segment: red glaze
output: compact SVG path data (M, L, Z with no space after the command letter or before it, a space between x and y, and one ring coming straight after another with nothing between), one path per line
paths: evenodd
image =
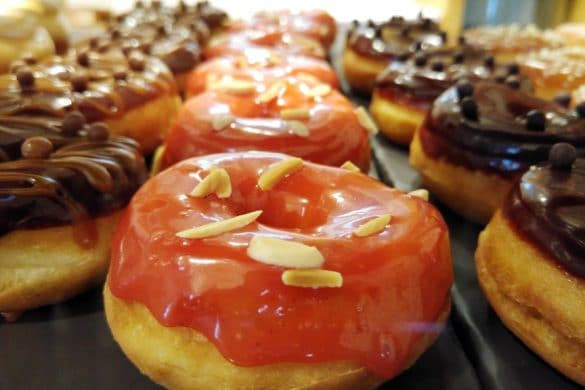
M135 195L114 235L109 280L110 291L119 298L144 304L163 326L188 326L204 334L230 362L244 367L286 362L311 363L344 360L356 361L381 378L389 379L403 369L415 343L427 332L437 332L441 327L436 320L446 304L453 278L447 227L440 214L430 203L388 187L364 174L308 163L281 181L270 191L262 192L256 184L260 173L270 165L289 157L285 155L261 152L212 155L184 161L150 179ZM285 286L280 279L284 268L256 262L246 255L247 244L255 233L316 246L325 258L324 269L340 272L344 279L342 287L313 289ZM183 239L174 235L179 231L214 221L227 219L257 209L264 210L259 220L241 229L205 239ZM186 196L207 174L212 165L226 169L231 179L233 193L228 199L219 199L214 195L197 199ZM370 219L386 213L393 215L389 225L380 233L360 239L352 235L353 230Z
M326 61L310 57L293 55L284 55L273 50L257 48L250 48L237 55L222 57L217 57L205 62L196 68L190 75L187 82L187 90L189 97L198 94L206 90L208 79L219 79L226 75L235 79L263 82L272 82L286 76L304 74L312 76L336 89L339 87L338 79L334 71Z
M306 35L320 42L324 47L329 47L335 38L336 32L336 21L331 15L322 10L297 11L283 10L277 10L273 11L262 11L255 14L250 21L242 22L244 21L234 22L230 27L230 31L239 31L249 27L274 31L291 32Z
M305 35L280 31L274 31L263 29L246 29L241 31L229 33L219 34L211 38L204 50L204 57L208 59L219 56L232 55L237 55L249 48L266 48L273 49L285 54L301 55L325 59L327 54L321 43Z
M289 77L280 80L284 86L278 97L265 104L257 101L262 92L272 84L258 84L256 92L245 94L235 94L213 90L209 90L190 99L183 105L165 140L166 148L162 163L167 166L190 157L233 151L258 150L280 152L300 157L307 160L327 165L338 166L349 160L367 172L370 160L369 135L366 129L360 125L351 102L336 90L332 90L325 96L313 98L306 94L319 83ZM287 121L280 119L280 110L291 108L305 108L311 111L310 119L301 120L310 130L309 136L303 137L293 133ZM228 114L236 119L223 130L214 130L212 125L214 118Z

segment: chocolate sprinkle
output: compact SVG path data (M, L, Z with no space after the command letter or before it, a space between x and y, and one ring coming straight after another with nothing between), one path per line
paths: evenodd
M16 76L17 80L21 88L29 88L33 86L35 81L35 77L33 72L28 68L21 68L17 71Z
M90 65L90 60L89 53L84 51L77 54L77 60L78 64L85 67L89 67Z
M82 92L86 90L89 80L88 76L84 74L74 74L71 78L70 82L74 90L78 92Z
M440 72L444 70L444 66L443 62L439 60L432 61L431 68L433 71Z
M466 96L468 97L463 98L460 103L461 111L462 115L466 118L475 121L479 120L478 119L478 109L477 104L475 101L471 96Z
M138 72L144 71L145 67L145 59L140 56L134 55L129 58L129 64L131 69Z
M490 68L494 67L495 63L494 57L491 55L486 55L483 60L485 65L485 66Z
M568 93L564 92L561 92L556 95L553 100L558 104L564 107L568 107L571 101L571 97Z
M86 123L86 118L80 111L74 111L69 113L64 117L62 125L62 132L67 135L72 135L70 136L76 135L79 130L81 130Z
M580 118L585 118L585 102L581 102L575 106L575 110L577 114Z
M108 139L109 135L109 129L107 124L103 122L95 122L90 125L86 130L88 139L91 141L104 141Z
M425 65L427 61L427 57L425 54L421 53L417 53L414 57L414 64L417 66L423 66Z
M473 94L473 86L468 80L464 79L460 80L456 83L456 88L458 95L461 100Z
M508 73L511 74L518 74L519 72L519 68L518 64L514 63L512 63L508 65Z
M21 153L24 158L29 159L43 159L49 157L53 150L53 145L49 139L45 137L40 136L36 136L27 139L22 143L21 148Z
M526 115L526 127L528 130L539 131L544 131L546 124L546 118L545 114L541 111L535 109L530 111Z
M552 167L556 169L570 169L577 157L577 153L576 148L572 145L568 143L556 143L550 148L548 159Z

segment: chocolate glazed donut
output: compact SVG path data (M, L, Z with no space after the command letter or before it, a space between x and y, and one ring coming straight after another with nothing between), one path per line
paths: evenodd
M585 154L585 107L577 106L576 110L570 111L555 103L543 100L519 90L511 89L504 85L491 82L479 82L470 87L451 87L436 100L430 112L418 130L411 146L411 162L421 173L425 182L431 189L435 189L436 195L454 210L475 221L485 223L501 203L517 178L533 164L546 160L553 143L566 142L576 147L578 156Z

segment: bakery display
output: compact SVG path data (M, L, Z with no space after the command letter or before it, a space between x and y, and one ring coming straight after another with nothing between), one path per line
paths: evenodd
M394 142L403 145L410 145L415 129L421 124L436 98L448 88L457 83L467 83L471 81L491 80L503 83L513 88L531 89L527 78L518 73L518 65L497 63L491 54L468 45L461 45L454 48L445 48L419 53L409 58L393 60L390 64L377 78L370 106L370 110L380 129L381 133Z
M0 312L7 313L19 312L40 306L60 302L103 281L108 264L112 233L124 207L134 192L146 178L146 169L136 143L130 139L108 135L108 126L101 122L87 124L83 115L75 110L62 118L43 115L5 115L6 99L2 99L0 117Z
M169 166L186 158L222 152L254 150L274 151L288 154L326 165L338 166L349 160L366 172L370 163L370 153L369 134L378 130L364 108L355 109L350 101L327 84L308 78L289 77L266 83L258 83L242 80L222 79L212 84L211 89L188 100L181 109L164 142L165 151L162 160L164 166Z
M576 158L576 149L568 144L555 144L551 150L549 161L531 167L520 179L480 236L476 256L479 282L490 303L506 326L528 346L550 364L576 382L585 385L585 334L583 309L585 305L585 194L585 159Z
M493 82L482 81L474 84L461 84L450 88L435 101L429 114L416 132L410 148L410 163L419 171L426 186L444 203L459 214L478 223L486 223L500 205L518 177L531 165L546 160L553 143L568 142L577 147L580 154L584 152L585 144L584 110L580 106L573 110L569 110L553 102L545 101L523 91Z
M372 91L376 78L392 60L399 58L404 59L418 52L440 47L446 44L446 33L440 29L437 23L428 18L420 17L414 20L407 20L402 17L396 16L385 22L377 23L370 20L366 23L352 22L348 30L345 47L343 54L343 69L345 78L353 90L370 95Z
M117 342L141 371L163 386L173 388L290 388L307 387L335 389L370 388L406 369L433 342L449 311L452 271L447 227L437 210L421 198L392 189L359 172L309 163L286 155L261 152L246 152L212 155L183 161L150 179L134 197L117 230L113 245L112 263L104 293L107 320ZM408 325L431 323L429 329Z
M206 90L215 83L226 79L241 80L249 82L273 82L284 77L293 76L308 79L315 79L329 85L331 88L338 89L339 85L338 78L335 72L328 63L323 60L310 57L294 55L285 55L277 51L267 49L249 48L239 55L216 57L201 64L189 75L186 85L186 96L196 95Z

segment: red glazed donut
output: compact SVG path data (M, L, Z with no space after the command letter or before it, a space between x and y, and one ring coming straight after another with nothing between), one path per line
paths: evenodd
M232 54L240 54L248 48L267 48L274 49L285 54L302 55L324 59L327 56L325 50L319 41L302 34L278 31L271 31L260 29L247 29L242 31L218 34L212 37L204 50L204 55L205 59Z
M115 338L132 361L152 379L168 388L205 389L209 388L270 389L279 388L370 389L407 368L436 337L449 309L452 274L447 226L436 208L421 199L392 189L363 174L310 163L284 155L264 152L250 152L213 155L184 161L154 177L136 194L117 230L113 243L112 261L104 298L107 318Z
M368 129L375 131L375 127L363 108L355 110L349 100L326 84L290 77L268 84L232 80L218 82L210 90L192 98L184 104L165 141L165 152L162 166L168 166L190 157L215 153L250 150L261 150L282 152L327 165L338 166L349 160L366 172L369 166L370 157Z
M226 75L236 79L254 81L273 81L291 75L307 75L338 89L338 80L336 74L327 62L311 57L291 55L284 55L273 50L256 48L250 48L237 55L213 58L197 67L190 75L187 81L187 95L192 96L205 91L209 82L218 80Z

